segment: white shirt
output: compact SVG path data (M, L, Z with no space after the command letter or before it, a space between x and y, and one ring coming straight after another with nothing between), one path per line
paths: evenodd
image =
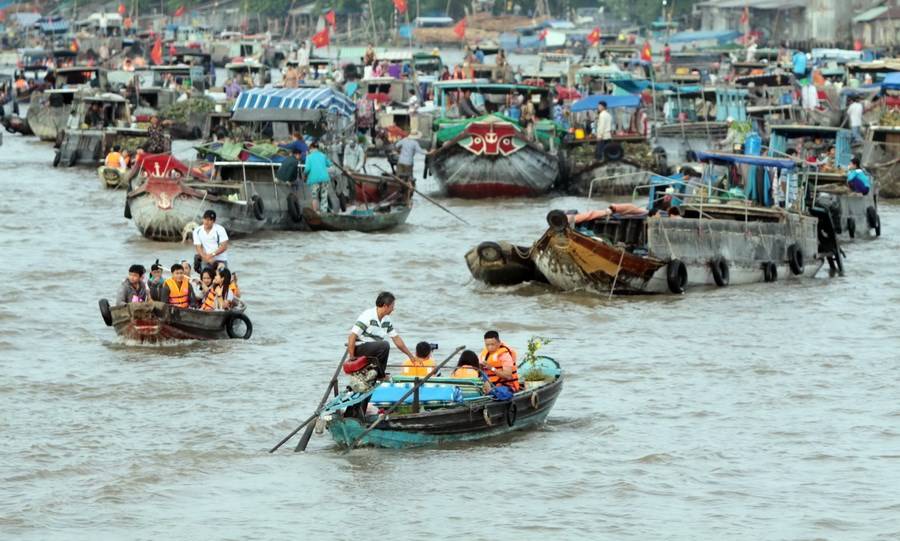
M203 250L208 254L215 252L222 243L229 240L227 233L223 226L214 223L208 233L203 226L196 228L193 233L193 242L195 246L202 246ZM227 262L227 251L215 256L215 260Z
M351 332L357 336L357 341L363 343L387 340L387 336L393 338L399 336L389 316L385 316L379 320L377 313L377 307L373 307L361 313L352 327Z
M803 87L801 95L803 108L809 110L817 109L819 105L818 92L814 85L811 84Z
M863 123L863 107L862 103L858 102L854 102L849 106L847 110L847 114L849 122L851 128L856 127L861 127Z
M607 140L611 139L612 133L612 116L606 109L598 114L595 133L600 140Z

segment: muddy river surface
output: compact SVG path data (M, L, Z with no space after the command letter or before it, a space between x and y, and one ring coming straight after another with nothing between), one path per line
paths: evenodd
M92 169L52 169L50 145L6 134L0 152L3 192L0 202L0 413L0 538L5 539L572 539L839 539L900 539L900 323L900 206L882 205L883 239L847 246L846 276L728 288L643 298L608 298L557 292L536 284L493 290L471 281L462 254L483 239L531 243L544 229L546 211L604 205L576 198L473 202L441 200L473 225L466 227L417 196L408 224L389 234L271 232L233 243L230 254L255 329L251 340L147 346L125 343L102 323L96 300L113 297L130 264L173 263L192 254L191 246L146 241L123 215L124 193L104 190ZM312 412L338 359L351 324L383 288L398 295L395 322L408 345L423 340L440 343L439 359L459 344L479 349L483 331L493 328L519 349L535 334L554 339L543 351L561 361L568 381L545 427L487 443L414 451L359 450L342 455L327 436L314 438L306 454L266 451ZM430 178L419 184L426 192L436 189Z

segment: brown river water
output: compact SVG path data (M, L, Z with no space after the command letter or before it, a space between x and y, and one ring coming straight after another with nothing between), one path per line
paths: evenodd
M588 208L586 200L568 197L504 201L442 201L473 224L466 227L418 197L407 226L388 234L273 232L234 242L230 252L255 329L252 340L146 346L125 343L102 323L96 300L113 296L131 263L174 262L191 255L191 246L146 241L123 216L123 192L105 191L91 169L52 169L50 145L6 134L0 152L3 192L0 202L0 275L0 539L517 539L900 539L900 331L895 313L900 301L900 207L883 204L884 238L847 246L846 277L716 289L671 296L608 299L530 285L492 290L472 281L462 255L483 239L531 243L543 230L548 209ZM482 332L491 327L520 349L533 334L553 338L545 350L567 370L565 387L545 427L485 443L415 451L358 450L343 455L326 436L314 438L306 454L266 451L312 412L339 358L350 324L383 288L398 295L395 323L408 345L424 339L440 343L439 359L459 344L479 349ZM435 190L430 178L419 187Z

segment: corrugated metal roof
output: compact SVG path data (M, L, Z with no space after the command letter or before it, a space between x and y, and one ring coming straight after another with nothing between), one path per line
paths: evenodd
M888 6L879 6L865 11L856 16L852 19L853 23L858 23L867 22L872 20L878 17L890 9Z

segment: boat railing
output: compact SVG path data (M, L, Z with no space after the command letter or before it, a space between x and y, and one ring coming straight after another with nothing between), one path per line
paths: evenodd
M744 221L749 223L749 211L752 206L753 201L747 198L737 198L728 190L700 182L689 180L658 176L659 177L685 186L685 191L668 193L664 191L660 192L654 199L648 201L649 208L655 208L656 204L663 201L667 195L691 204L696 205L701 221L703 218L714 219L711 215L704 212L704 205L710 206L722 204L714 202L715 199L740 202L744 212ZM637 200L640 191L663 187L666 183L657 183L635 186L632 196L632 202Z
M589 184L588 197L589 201L591 199L594 187L596 183L606 182L619 179L639 176L656 175L653 172L645 170L640 170L627 173L593 178Z

